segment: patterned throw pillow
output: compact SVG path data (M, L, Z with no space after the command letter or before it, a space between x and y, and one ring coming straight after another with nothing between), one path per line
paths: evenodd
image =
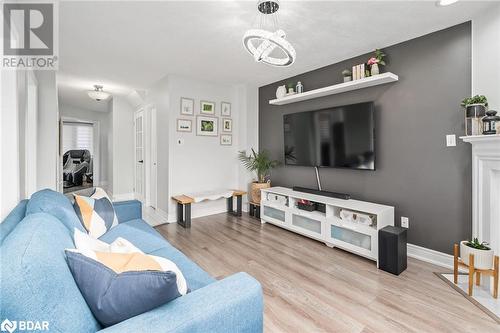
M118 224L118 220L112 203L105 191L101 188L96 188L92 196L88 197L75 194L74 197L75 198L74 207L75 211L86 231L94 238L99 238L110 229Z
M75 243L82 248L76 249L66 249L66 256L70 269L83 296L97 320L104 326L109 326L145 312L170 301L188 292L187 282L178 267L170 260L160 257L144 254L130 242L120 237L110 244L94 239L75 229Z

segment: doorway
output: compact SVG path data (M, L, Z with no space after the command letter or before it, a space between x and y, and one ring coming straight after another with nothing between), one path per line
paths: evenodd
M63 190L65 194L92 188L94 184L98 184L99 148L99 142L98 123L68 119L62 119L62 168Z

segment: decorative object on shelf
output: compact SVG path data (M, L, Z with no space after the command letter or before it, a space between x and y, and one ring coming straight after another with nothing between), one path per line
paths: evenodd
M296 52L292 45L285 39L286 35L284 31L278 28L277 24L278 20L277 13L279 6L278 0L259 0L257 4L257 8L260 13L258 18L259 20L258 28L246 31L243 37L243 43L245 48L253 57L256 62L262 62L269 65L276 66L290 66L295 60L296 56ZM272 56L275 54L283 54L285 57L280 57ZM265 30L264 27L271 27L271 31ZM282 52L272 52L276 49ZM259 44L254 44L255 41Z
M177 119L177 131L180 132L192 132L192 120L188 119Z
M198 116L196 117L197 125L197 130L196 134L200 136L218 136L218 118L214 117L204 116Z
M282 85L278 87L276 91L276 98L278 99L282 98L286 96L287 90L285 85Z
M360 64L352 67L352 76L353 80L358 80L366 77L365 68L365 64Z
M99 102L105 100L107 100L111 95L110 93L103 91L103 86L101 85L94 85L94 90L87 91L88 96L92 99Z
M183 115L194 115L194 99L189 98L181 97L180 106L180 114Z
M279 205L284 206L288 206L288 197L285 196L272 193L267 193L266 198L266 200L273 203L277 203Z
M232 119L228 118L222 118L222 132L232 132Z
M487 99L484 95L477 95L475 96L466 98L461 102L461 106L465 108L465 133L467 136L474 135L482 135L482 123L481 119L485 116L488 104Z
M352 211L344 209L340 209L340 218L344 221L361 224L364 225L369 226L373 225L374 221L374 216L372 216L368 214L359 213Z
M380 74L379 64L380 65L385 66L386 64L384 60L385 55L380 49L376 49L375 52L374 56L368 60L367 65L370 66L370 72L371 76Z
M498 290L500 269L499 268L499 256L495 256L493 252L484 242L480 243L476 237L473 241L464 241L460 242L460 248L458 244L454 244L454 284L458 284L458 269L460 266L468 268L468 279L468 295L472 296L473 292L474 278L476 278L476 285L479 286L481 282L481 274L488 275L493 277L493 298L498 298ZM460 256L459 253L459 247L460 249Z
M228 102L221 102L221 116L228 117L232 116L231 115L231 104Z
M304 199L300 199L297 203L297 208L303 210L311 212L315 210L316 210L316 203Z
M343 78L343 82L348 82L352 80L352 71L350 70L346 69L342 71Z
M251 150L251 154L247 156L246 151L240 151L238 158L248 170L256 172L257 177L257 181L254 181L251 185L251 202L261 202L261 195L260 190L264 188L270 188L270 171L274 168L280 165L280 162L276 160L272 160L269 156L268 152L264 150L257 152L252 148Z
M286 94L291 95L295 94L294 87L293 83L289 83L288 86L288 93Z
M223 145L229 146L232 145L232 135L228 134L222 134L220 138L220 144Z
M214 115L215 113L215 102L204 101L200 101L200 114L205 114Z
M298 94L303 93L303 86L301 82L299 81L298 80L296 87L296 93Z
M486 135L492 135L497 134L497 122L500 123L500 116L497 116L497 111L493 110L490 110L486 112L486 116L482 119L483 123L483 134Z

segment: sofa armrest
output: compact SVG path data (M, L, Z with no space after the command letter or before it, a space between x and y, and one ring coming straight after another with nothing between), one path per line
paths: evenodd
M99 331L103 333L143 332L166 333L185 333L226 332L257 333L263 331L263 302L262 289L260 283L246 273L238 273L189 293L155 309Z
M142 219L142 205L140 201L136 200L130 200L128 201L114 202L113 204L119 223L125 222L136 219Z

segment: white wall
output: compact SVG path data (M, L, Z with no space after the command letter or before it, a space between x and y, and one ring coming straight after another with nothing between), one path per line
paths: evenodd
M112 146L113 165L112 168L112 192L115 200L125 200L133 198L134 186L134 111L127 101L125 97L115 96L112 102L112 129L113 133Z
M472 53L473 66L472 71L473 80L472 85L472 95L481 94L487 96L489 103L489 108L500 111L500 3L498 3L477 17L473 19L472 30L472 38L473 42Z
M1 92L0 133L0 141L1 139L0 152L0 220L3 220L18 203L20 199L20 180L19 157L19 145L18 141L19 135L18 98L18 80L16 71L5 70L0 72Z
M59 121L58 102L56 80L56 76L54 71L44 70L34 71L38 82L38 148L37 156L38 162L37 185L38 189L49 188L49 189L58 190L58 184L57 184L59 168Z
M99 184L94 184L94 186L105 186L109 183L108 172L108 158L109 154L108 149L108 141L110 134L112 135L112 130L109 122L111 118L107 112L102 112L85 109L71 105L65 104L60 104L59 107L60 114L62 118L68 118L73 120L77 120L91 122L97 122L99 129L99 166L93 165L99 168Z

